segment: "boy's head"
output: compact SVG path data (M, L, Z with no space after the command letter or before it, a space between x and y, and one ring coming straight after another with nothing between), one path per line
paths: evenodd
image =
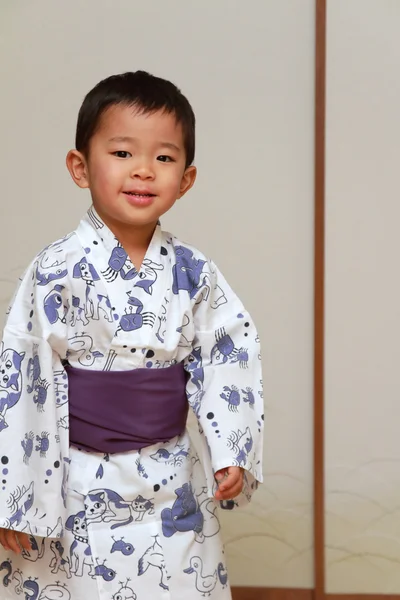
M182 129L186 158L186 168L193 163L195 154L195 115L189 102L177 87L171 82L143 71L135 71L111 76L99 82L86 96L79 111L75 142L76 149L87 156L90 150L90 141L100 125L102 117L106 110L113 106L131 107L144 114L149 114L161 111L173 116Z
M122 242L123 232L140 229L148 237L161 215L168 211L192 186L196 177L196 168L192 165L195 149L195 117L190 104L174 84L144 72L138 71L109 77L98 84L87 94L79 112L76 135L76 148L67 154L67 165L73 179L80 188L90 188L93 203L100 216Z

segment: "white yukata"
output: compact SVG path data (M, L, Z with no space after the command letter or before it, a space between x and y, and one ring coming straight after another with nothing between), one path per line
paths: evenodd
M2 475L0 490L0 526L31 534L31 551L18 555L0 548L0 599L65 600L185 600L206 597L223 600L231 598L216 502L214 472L231 464L246 469L242 494L234 500L220 503L227 511L248 502L262 477L263 405L259 340L252 320L211 260L157 226L139 273L119 242L91 207L76 231L41 251L25 273L10 308L0 351L0 455ZM187 396L195 425L175 439L136 451L106 455L69 447L68 384L65 363L80 369L125 371L137 368L159 369L183 362L188 375Z

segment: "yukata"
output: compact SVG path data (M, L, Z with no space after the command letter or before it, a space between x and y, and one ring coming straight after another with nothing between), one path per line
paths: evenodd
M259 341L254 323L213 262L157 225L139 272L135 268L123 247L91 207L75 231L44 249L26 270L9 309L0 352L0 455L2 475L0 490L0 526L30 534L31 550L18 555L0 548L0 599L67 600L185 600L206 597L216 600L231 599L224 548L220 538L219 509L230 511L249 502L262 477L263 403ZM185 400L190 408L189 422L173 438L123 452L94 451L70 442L69 380L68 371L118 377L118 373L149 370L155 376L158 369L178 368L184 375ZM240 496L230 501L215 502L215 471L233 465L244 468L244 486ZM108 388L107 395L84 392L74 404L84 410L86 403L102 402L118 407L116 395Z

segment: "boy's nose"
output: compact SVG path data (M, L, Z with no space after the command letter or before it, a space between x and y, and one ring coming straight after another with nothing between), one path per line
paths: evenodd
M131 177L133 178L140 179L152 179L154 178L154 174L153 170L150 166L149 164L143 163L140 165L138 165L132 169L131 173Z

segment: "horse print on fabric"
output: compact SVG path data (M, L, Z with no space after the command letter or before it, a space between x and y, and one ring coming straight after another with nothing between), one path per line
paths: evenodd
M21 396L22 390L22 375L21 368L23 360L25 356L25 352L20 353L10 348L4 349L3 342L0 347L0 432L9 426L6 421L6 415L7 411L15 406L18 402Z

